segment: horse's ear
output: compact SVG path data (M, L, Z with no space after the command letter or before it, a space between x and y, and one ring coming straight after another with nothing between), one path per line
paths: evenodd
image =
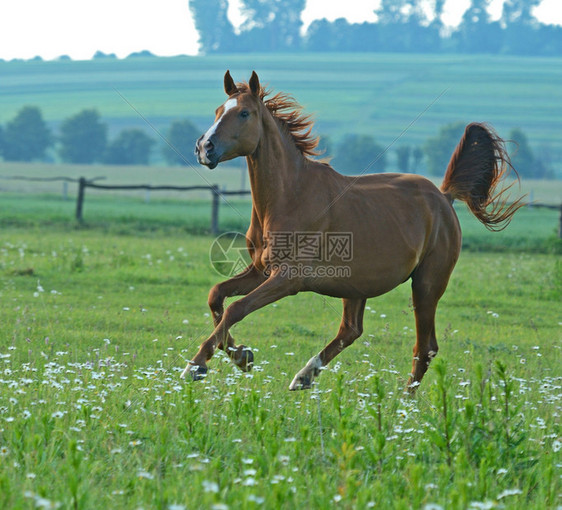
M258 76L255 71L253 71L249 82L250 88L252 94L258 97L260 96L261 88Z
M227 70L224 77L224 89L226 93L229 97L239 91L234 82L234 81L231 76L229 70Z

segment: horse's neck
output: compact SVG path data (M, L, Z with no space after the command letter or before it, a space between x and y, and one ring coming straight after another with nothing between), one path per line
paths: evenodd
M275 120L272 118L264 124L264 132L255 152L247 158L254 207L261 223L267 218L279 214L286 214L289 203L295 199L295 191L299 188L297 183L302 166L303 159L290 136L282 130Z

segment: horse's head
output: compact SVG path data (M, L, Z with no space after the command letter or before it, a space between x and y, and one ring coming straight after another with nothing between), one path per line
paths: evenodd
M257 73L253 72L247 88L239 89L234 82L228 70L224 78L224 88L229 99L216 110L215 122L196 143L195 150L199 162L213 170L221 162L241 156L247 156L254 152L258 144L261 129L260 98L261 87Z

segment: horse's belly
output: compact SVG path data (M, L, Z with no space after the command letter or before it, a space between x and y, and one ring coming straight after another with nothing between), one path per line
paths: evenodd
M385 271L378 271L368 267L357 267L353 265L326 266L312 276L303 280L303 290L312 291L317 293L334 297L354 299L359 298L364 299L378 296L388 292L407 280L416 266L415 262Z

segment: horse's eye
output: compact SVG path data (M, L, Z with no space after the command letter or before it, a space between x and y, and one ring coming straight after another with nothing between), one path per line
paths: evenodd
M248 117L249 117L250 113L246 110L242 110L240 113L240 117L244 119Z

